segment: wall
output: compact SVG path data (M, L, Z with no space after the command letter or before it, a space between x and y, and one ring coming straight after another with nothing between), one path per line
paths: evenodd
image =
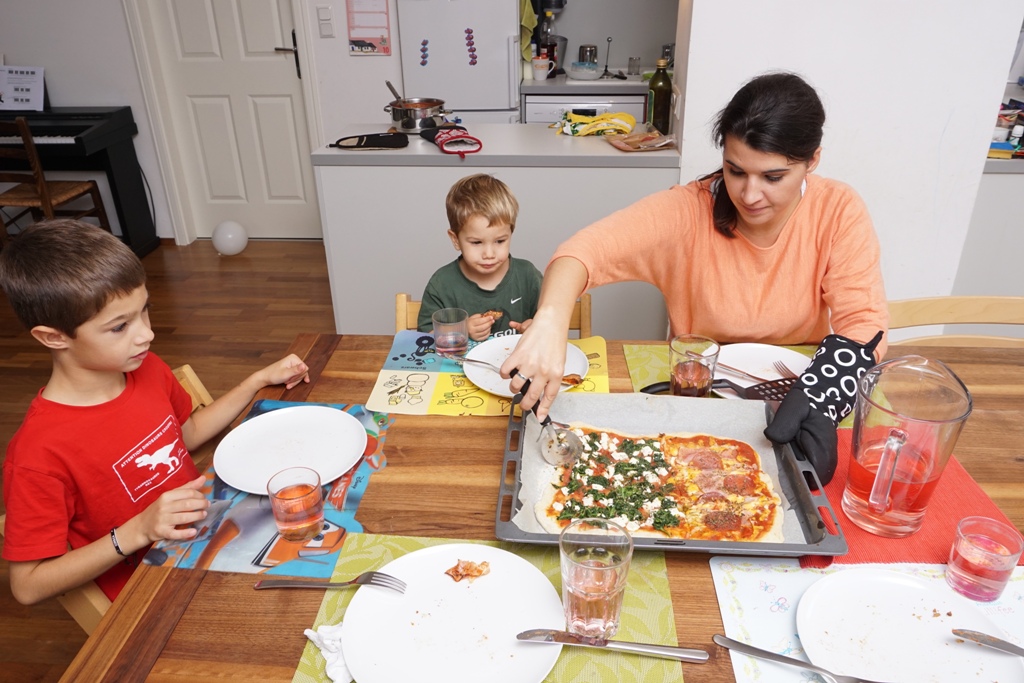
M163 180L159 168L121 0L92 0L80 3L63 0L40 0L22 1L4 0L0 12L0 53L4 54L6 65L43 66L50 100L52 106L97 106L130 105L139 131L134 140L137 155L150 189L158 237L173 238ZM108 214L116 219L109 195L106 195ZM97 179L106 188L105 175L82 174ZM71 175L54 173L53 178Z
M1024 15L1024 4L1019 0L998 0L977 4L953 0L892 3L887 0L862 0L856 3L823 3L813 0L764 3L759 0L683 0L693 7L686 73L677 75L677 84L683 89L687 107L682 125L682 182L720 167L722 155L710 143L710 122L739 86L754 75L772 69L794 70L805 76L821 94L828 114L819 174L844 180L855 188L868 203L882 246L882 262L888 298L949 294L953 288L990 139L996 101L1001 97Z

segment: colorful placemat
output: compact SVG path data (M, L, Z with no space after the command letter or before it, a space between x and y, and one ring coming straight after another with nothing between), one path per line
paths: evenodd
M345 411L360 421L367 433L367 443L361 462L325 488L324 529L320 535L304 543L286 541L278 534L268 497L239 491L227 485L216 475L212 463L204 473L206 481L202 490L212 503L197 536L187 541L164 541L154 545L143 560L147 564L187 569L196 568L243 573L259 573L326 578L330 577L347 533L362 532L362 526L354 517L371 475L387 466L383 446L387 430L393 421L387 414L367 410L363 405L302 403L261 400L255 403L245 419L277 409L299 405L321 405Z
M633 555L623 606L620 630L614 639L670 645L678 645L664 554L655 552L638 552ZM647 683L681 683L683 679L681 663L662 659L565 646L545 683L616 683L620 681L643 681ZM468 542L463 540L360 534L352 534L347 539L334 571L333 579L343 580L382 566L407 553L433 545ZM467 541L483 543L510 551L530 562L544 573L560 593L561 588L558 549L554 547L512 544L489 541ZM292 683L329 683L322 654L311 642L307 642ZM312 628L325 624L340 624L355 590L339 590L326 593Z
M715 557L709 560L726 636L808 662L801 644L796 625L797 606L807 588L824 576L850 567L837 565L824 569L801 569L795 558L757 558ZM988 603L972 603L1008 634L1019 637L1024 617L1024 569L1017 567L1004 593L998 600ZM821 680L810 673L801 674L794 668L736 654L731 658L737 683L789 683L793 681ZM899 572L945 589L944 564L876 564L871 567Z
M435 355L432 335L412 330L398 332L366 405L369 409L395 414L428 415L508 415L513 399L494 395L474 385L466 376L458 363ZM606 340L600 336L568 340L583 352L589 360L589 370L583 383L570 391L593 393L609 393L609 382Z
M950 458L930 500L920 530L905 538L885 538L871 533L855 525L846 515L842 508L841 501L847 480L851 453L852 430L839 429L838 468L832 480L824 488L830 503L837 516L850 549L846 555L836 557L810 556L799 558L802 567L825 567L834 562L842 564L871 563L947 563L959 520L968 516L983 516L1001 520L1013 527L1011 522L966 471L955 457ZM1024 556L1019 563L1024 564Z

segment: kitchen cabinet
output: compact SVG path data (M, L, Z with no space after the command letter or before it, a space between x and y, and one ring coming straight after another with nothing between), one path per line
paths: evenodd
M675 150L639 153L622 153L598 137L572 138L540 126L489 124L475 124L470 131L484 142L482 151L462 158L442 153L434 144L412 135L407 149L346 151L324 146L313 153L337 331L366 334L391 334L394 330L394 296L404 291L419 299L431 274L457 256L446 234L448 228L444 203L449 188L458 179L474 173L490 173L507 183L519 201L520 211L513 239L512 255L528 259L543 270L558 244L583 227L651 193L679 182L679 153ZM643 283L620 283L593 290L593 333L611 338L664 339L667 325L663 299L655 288ZM356 124L341 131L338 136L356 135L375 127Z

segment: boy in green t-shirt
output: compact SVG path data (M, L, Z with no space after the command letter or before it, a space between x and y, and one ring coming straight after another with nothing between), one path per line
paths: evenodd
M529 261L510 257L510 245L518 211L518 203L507 186L501 181L487 174L476 174L457 181L446 196L446 208L450 227L448 235L460 257L434 272L424 291L418 319L418 330L426 332L432 331L432 313L441 308L461 308L469 313L469 336L476 341L483 341L491 335L515 334L524 331L530 324L538 306L542 275Z

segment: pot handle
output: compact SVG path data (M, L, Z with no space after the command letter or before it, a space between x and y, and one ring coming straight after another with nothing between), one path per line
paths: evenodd
M383 107L383 111L387 113L392 113L392 106L393 105L389 104Z

